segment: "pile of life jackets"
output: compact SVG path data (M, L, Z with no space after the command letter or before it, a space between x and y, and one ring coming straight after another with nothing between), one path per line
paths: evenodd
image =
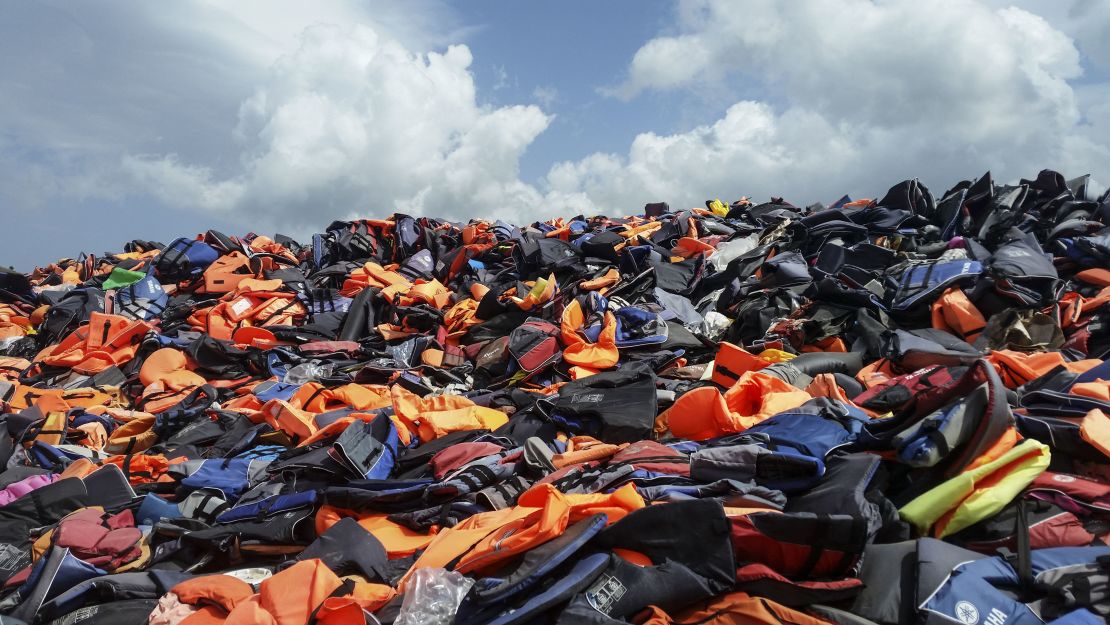
M0 623L39 625L559 624L720 625L1096 625L1110 615L1110 196L1091 196L1087 182L1047 170L1016 184L997 184L989 174L936 195L915 179L897 184L878 200L842 198L829 206L713 200L687 211L649 203L637 216L554 219L523 226L477 219L465 223L408 215L335 222L309 240L209 232L167 243L131 240L117 253L65 259L27 274L0 270Z

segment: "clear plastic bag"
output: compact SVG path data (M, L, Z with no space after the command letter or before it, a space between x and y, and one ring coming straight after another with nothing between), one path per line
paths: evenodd
M724 242L718 244L716 251L710 258L710 263L719 271L724 269L730 261L740 257L756 248L759 243L759 238L758 234L753 234L745 237L739 238Z
M719 340L725 333L732 323L731 319L715 311L709 311L705 316L703 320L692 329L694 333L714 341Z
M0 339L0 352L2 352L18 341L24 337L21 336L14 336L10 337L7 337Z
M283 378L283 383L292 384L303 384L331 376L333 372L333 365L329 363L306 362L297 365L289 369Z
M447 571L441 568L422 568L415 571L407 584L400 612L394 625L448 625L452 622L460 604L475 581L457 572Z

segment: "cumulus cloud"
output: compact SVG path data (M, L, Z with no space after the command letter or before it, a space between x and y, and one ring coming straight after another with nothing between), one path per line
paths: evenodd
M1045 167L1060 167L1069 175L1110 169L1104 137L1106 115L1086 115L1073 82L1084 74L1074 40L1034 13L1015 7L994 7L970 0L945 0L933 3L838 0L804 3L762 1L692 0L678 4L677 32L650 39L632 56L625 79L606 92L628 100L648 91L665 92L714 84L757 85L771 95L766 101L737 100L718 121L674 135L639 134L627 154L600 154L554 167L548 179L553 188L569 194L582 193L595 204L652 197L696 203L708 195L744 193L760 197L789 192L796 201L831 200L844 191L874 195L901 178L919 176L939 188L991 168L1003 180L1033 174Z
M364 24L386 33L412 50L441 49L462 35L451 10L436 0L413 0L406 2L323 0L309 4L293 0L184 0L172 3L150 3L116 0L74 3L57 0L0 3L0 137L0 212L14 224L3 241L7 262L40 262L85 250L115 249L129 237L168 239L215 225L236 233L257 225L231 213L208 214L200 218L190 210L173 210L148 191L154 171L137 177L125 165L125 155L176 154L178 162L190 165L163 176L175 185L193 185L193 196L202 207L224 205L237 192L234 184L219 184L240 173L239 145L232 131L242 102L251 96L277 58L295 49L305 28L315 23ZM57 222L83 221L87 228L56 228Z
M407 212L455 217L500 217L522 222L554 214L634 212L651 200L696 206L706 198L784 195L799 203L879 194L896 181L917 175L938 192L960 179L991 169L998 179L1013 180L1053 166L1070 175L1110 176L1110 84L1099 73L1110 65L1103 33L1110 12L1090 0L1046 4L1005 0L821 0L801 3L766 0L679 0L670 25L629 57L626 71L600 90L611 98L607 115L671 109L674 115L638 115L646 124L630 142L549 165L538 179L521 179L521 160L551 124L553 103L567 104L567 118L600 110L542 83L530 93L533 104L504 102L515 81L494 57L477 60L492 71L491 93L479 94L464 31L435 23L443 8L433 0L405 4L327 0L307 9L297 2L192 0L167 7L108 0L91 5L45 2L0 4L0 82L0 205L24 218L46 208L67 216L80 213L90 199L120 210L139 205L153 236L175 236L212 223L301 235L337 218ZM51 238L83 243L88 233L76 229Z
M287 227L314 226L329 216L381 215L397 209L462 217L481 215L510 217L539 202L538 191L518 179L518 162L524 150L548 126L549 118L536 106L483 107L477 104L475 83L469 69L473 59L468 47L454 44L441 53L420 54L369 27L318 25L306 30L296 51L280 59L269 72L267 80L241 103L235 134L240 155L240 173L222 178L206 166L187 163L172 155L131 155L124 159L124 169L167 202L227 212L246 212Z
M697 90L709 84L757 85L767 100L738 97L717 120L678 133L641 132L625 151L597 153L553 165L543 179L530 184L519 179L519 158L551 120L536 106L479 107L466 46L452 46L443 53L418 54L370 29L313 28L305 34L300 48L274 66L266 83L241 104L236 131L242 172L222 179L206 167L183 163L172 156L131 158L125 167L166 199L224 211L244 211L287 223L317 226L319 211L352 215L400 210L457 217L502 216L522 221L553 214L579 212L628 213L655 199L692 206L711 196L764 198L781 193L798 202L836 199L842 192L874 196L899 179L920 176L939 191L958 180L991 169L1002 179L1031 175L1044 167L1060 167L1069 175L1110 166L1107 149L1096 133L1108 116L1093 91L1082 97L1073 84L1084 73L1074 40L1040 17L1018 7L995 7L971 0L946 0L923 9L918 3L833 0L814 3L694 0L677 4L678 31L648 40L631 58L626 79L607 93L632 100L647 91ZM532 97L547 103L558 94L537 87Z

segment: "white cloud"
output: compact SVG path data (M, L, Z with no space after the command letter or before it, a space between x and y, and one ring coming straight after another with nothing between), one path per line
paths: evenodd
M206 167L183 165L172 157L130 159L126 166L168 201L260 215L283 224L319 225L319 212L381 213L398 210L455 217L498 216L525 222L542 215L590 212L625 214L655 200L695 206L708 197L785 195L798 203L832 199L847 191L859 196L880 194L898 179L920 176L939 193L955 181L992 169L1001 180L1033 175L1042 167L1060 167L1068 176L1110 165L1108 150L1095 133L1107 116L1104 106L1084 105L1071 83L1083 74L1074 41L1035 14L1013 7L993 8L971 0L951 0L922 9L916 3L837 0L815 3L724 2L701 0L678 5L680 32L650 40L632 57L628 78L611 93L631 98L644 91L684 89L741 78L761 83L774 101L739 99L718 120L675 134L642 132L624 153L598 153L554 165L537 185L525 183L518 176L520 156L551 121L537 106L477 106L469 50L458 45L441 54L419 55L370 29L312 28L297 51L275 65L264 85L241 104L237 129L242 172L222 179ZM539 86L532 95L547 107L558 93Z
M441 53L417 54L370 27L316 26L307 29L297 50L276 62L264 84L242 103L235 133L240 154L240 173L222 178L208 167L184 163L175 156L128 156L123 167L163 201L227 212L244 212L286 227L317 226L330 217L386 214L396 209L464 218L476 215L515 217L540 203L538 191L518 180L518 163L523 152L547 126L550 119L536 106L481 107L477 103L469 48L458 44Z
M678 3L677 31L648 40L632 57L625 79L606 93L627 100L649 91L699 90L707 85L732 85L738 99L718 121L675 135L639 134L627 154L600 154L554 167L547 179L553 188L567 194L581 193L599 207L623 200L628 208L656 198L691 205L716 194L766 197L783 194L799 203L835 199L841 192L874 195L901 179L920 176L939 193L954 182L990 169L1003 180L1035 175L1042 167L1059 168L1067 175L1110 173L1105 137L1106 108L1082 103L1072 83L1084 74L1074 41L1041 17L1015 7L994 8L971 0L945 0L938 2L843 0L800 2L694 0ZM743 98L744 85L759 85L768 101L749 101Z
M546 109L550 109L554 103L559 99L559 91L554 87L549 85L545 86L541 85L534 88L532 94L533 98L542 106Z
M491 68L496 79L492 87L493 91L500 91L509 87L511 83L509 75L507 71L503 65L497 65Z
M1105 36L1110 25L1110 4L1100 0L1067 0L1052 2L1046 2L1039 0L986 0L989 5L1001 8L1016 6L1043 17L1056 28L1074 39L1080 52L1093 69L1104 70L1110 69L1110 40Z
M708 196L747 193L755 187L769 197L773 188L796 190L801 186L812 190L835 185L858 164L861 158L860 145L845 136L849 129L830 126L826 119L811 112L795 109L778 116L768 104L742 100L730 107L723 118L710 125L700 126L686 133L663 136L651 133L638 134L626 157L609 154L596 154L576 162L559 164L553 168L547 178L552 190L566 197L578 196L586 202L582 209L628 214L654 198L696 204ZM821 150L811 149L811 145L822 145Z
M803 3L766 0L687 0L676 3L674 27L643 44L628 61L627 74L602 91L638 108L646 94L705 98L719 114L675 130L644 128L629 144L552 165L540 180L521 181L520 159L550 125L552 104L580 104L547 84L534 87L531 105L489 104L491 93L477 94L471 53L440 4L328 1L317 3L196 0L163 6L112 0L87 5L48 1L0 5L0 114L0 207L25 215L78 198L180 208L168 220L188 234L213 221L304 233L339 217L385 215L395 210L459 218L500 216L520 223L551 214L636 212L648 200L695 206L707 198L781 195L800 203L877 193L901 179L919 176L938 193L957 180L991 169L1003 181L1034 175L1043 167L1110 177L1110 84L1100 82L1096 70L1110 66L1110 48L1101 36L1110 13L1089 0L1047 4L986 0L817 0ZM516 83L496 58L478 59L493 72L494 102ZM567 115L598 109L569 106Z
M45 0L33 3L0 3L0 132L0 213L27 221L48 215L72 214L87 201L131 214L135 207L160 212L161 237L188 234L206 226L191 211L169 211L136 182L133 155L171 153L192 166L159 173L175 187L193 192L187 197L201 206L223 206L241 190L227 180L241 170L235 133L237 112L279 57L295 49L305 28L315 24L367 24L416 51L438 48L461 35L451 11L434 0L415 0L403 4L376 1L322 0L308 4L292 0L185 0L168 4L110 0L80 3ZM47 241L31 242L16 236L9 253L19 256L68 253L91 244L97 247L118 245L118 228L94 225L89 230L67 229ZM150 182L156 170L143 172L138 182ZM229 214L240 227L254 225ZM195 208L181 197L174 204Z

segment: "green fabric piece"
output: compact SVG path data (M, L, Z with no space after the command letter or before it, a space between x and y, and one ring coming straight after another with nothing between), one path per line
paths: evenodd
M146 277L146 273L128 270L117 267L112 270L108 278L103 285L104 290L116 289L134 284Z

